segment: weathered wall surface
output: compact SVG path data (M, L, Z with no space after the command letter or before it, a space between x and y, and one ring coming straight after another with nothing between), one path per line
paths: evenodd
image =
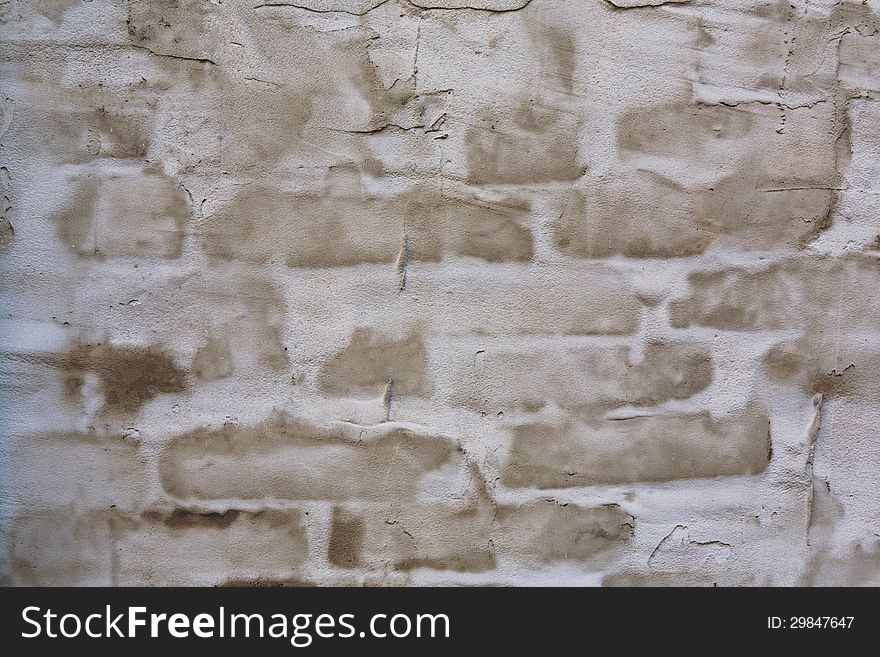
M2 582L17 584L313 583L318 584L880 584L880 0L297 0L2 0L0 4L0 179L2 183L0 361Z

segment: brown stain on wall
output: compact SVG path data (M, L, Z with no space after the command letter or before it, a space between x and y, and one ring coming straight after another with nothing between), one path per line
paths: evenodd
M402 220L382 211L384 205L381 200L355 194L342 194L335 190L329 190L324 194L299 194L280 192L270 188L248 187L212 217L204 235L204 250L213 257L259 263L280 260L291 266L320 267L346 266L361 263L392 262L399 248L403 229Z
M692 290L690 297L670 303L670 317L673 328L683 328L695 325L735 331L784 329L798 326L819 329L827 324L842 320L844 311L849 326L873 329L880 324L880 301L855 291L876 280L880 271L880 260L867 256L854 255L842 258L813 258L807 265L793 259L779 262L759 271L749 271L739 268L715 272L694 272L689 277Z
M176 508L168 514L158 511L147 511L142 514L143 519L153 523L163 523L170 529L208 528L221 529L227 528L240 517L240 511L234 509L221 512L199 512L180 508Z
M411 499L417 493L422 476L448 465L454 465L460 458L456 443L447 437L417 433L403 428L382 426L363 429L344 423L324 427L279 414L255 426L228 425L218 429L197 429L176 438L163 450L159 466L162 485L170 495L181 498L220 499L230 498L255 499L270 498L312 500L317 499Z
M97 255L95 230L93 217L96 210L98 184L94 179L87 179L75 187L68 198L65 206L56 218L58 225L59 236L64 244L75 251L84 254Z
M174 184L172 180L161 174L144 171L99 177L89 176L77 181L65 204L55 217L62 242L80 256L101 258L120 256L154 258L177 258L181 255L183 233L191 212L185 191Z
M706 389L713 379L713 362L707 351L701 348L681 343L652 343L647 345L638 362L628 346L617 346L600 349L554 348L535 348L522 352L514 350L488 349L482 353L479 367L475 368L471 358L464 366L456 369L458 377L448 396L454 404L492 414L518 409L527 410L542 407L551 401L562 408L582 413L592 413L622 406L651 406L675 399L686 399Z
M546 47L550 49L551 57L551 63L548 67L557 80L562 91L569 94L573 93L574 83L576 78L577 58L577 50L574 36L564 28L550 27L542 35L546 40Z
M261 579L293 582L307 556L307 543L299 512L278 510L205 512L188 509L156 510L133 514L111 509L80 511L73 508L57 507L52 511L37 511L17 519L11 529L12 583L18 585L132 585L136 583L166 586L184 581L206 585Z
M212 346L209 341L209 351L202 354L207 360L203 374L221 373L227 368L234 370L236 361L246 352L255 357L258 364L272 371L283 371L290 361L283 339L286 316L286 308L280 289L267 278L244 276L235 279L235 285L211 283L206 291L208 296L216 296L216 303L223 310L214 317L212 322L218 335L222 335L218 344ZM224 352L223 345L229 345L229 358Z
M707 411L691 415L646 415L616 420L594 420L581 423L567 422L560 426L541 423L525 424L516 427L509 457L502 471L502 482L509 487L557 488L642 482L663 482L683 479L758 474L767 467L771 452L768 418L758 413L728 418L715 419Z
M11 568L11 583L18 586L107 585L111 583L111 549L108 526L90 514L78 512L62 503L53 510L37 510L16 518L9 529L10 549L8 555Z
M660 104L646 108L640 108L622 113L618 119L616 131L617 143L624 156L634 153L643 153L660 156L686 157L690 154L697 155L708 149L720 148L724 141L739 139L748 135L754 123L754 119L751 114L741 109L723 106L680 102L671 104Z
M364 524L362 519L349 514L343 509L336 506L333 510L332 523L328 551L328 560L332 565L345 568L352 568L360 565L360 558L364 537Z
M311 141L304 137L307 124L313 118L314 107L307 90L295 90L287 87L262 84L248 81L242 78L234 78L223 82L222 104L223 134L227 135L221 155L222 166L225 170L238 171L249 171L270 168L292 152L301 153Z
M125 159L140 159L145 158L149 149L152 126L148 124L147 118L143 112L134 112L122 110L111 110L101 107L94 112L89 121L89 136L98 140L98 154L104 156Z
M75 345L59 358L65 388L69 396L77 397L85 373L91 373L98 377L106 411L130 414L139 411L144 404L158 395L185 391L189 387L187 373L176 365L172 357L160 346L130 347L97 344L99 345Z
M694 215L692 197L675 182L653 173L637 171L625 171L607 178L594 181L585 189L572 190L562 213L553 226L554 245L563 253L572 257L599 258L620 254L629 257L645 258L656 257L667 258L693 255L704 251L717 235L712 226Z
M128 15L126 22L129 35L135 45L147 48L154 54L197 59L210 58L220 42L219 26L219 8L214 3L201 0L152 0L145 2L138 0L127 0Z
M556 181L572 181L581 177L585 171L578 158L578 143L570 137L577 132L578 118L554 107L544 105L532 98L526 98L512 106L509 115L486 113L479 117L479 121L467 130L466 137L467 141L468 183L478 185L524 185Z
M798 340L784 342L774 345L767 353L764 360L764 368L770 380L789 385L811 396L820 393L826 398L873 399L880 395L880 383L876 375L880 370L880 356L868 346L848 343L833 345L826 343L823 334L819 332L808 332Z
M709 573L701 572L679 573L663 573L628 571L624 571L605 575L602 580L602 587L625 587L629 588L640 587L709 587L717 585L717 578Z
M196 378L206 381L210 381L227 378L234 370L229 342L223 338L210 337L194 354L191 365L191 371Z
M299 24L284 13L266 5L246 18L248 40L243 40L234 56L243 58L243 65L234 73L223 70L221 103L224 140L222 164L225 171L267 173L313 163L316 151L323 153L329 166L340 163L335 154L347 143L362 153L370 135L388 129L392 131L421 128L433 100L432 93L417 94L415 73L402 74L389 84L382 79L370 51L378 34L365 25L343 30L325 31ZM286 75L290 70L309 74ZM300 45L296 48L286 47L291 41Z
M803 248L821 232L829 228L836 196L823 181L809 180L781 182L752 168L743 169L708 185L690 189L660 175L645 171L627 171L597 180L588 187L570 192L562 215L553 225L554 244L561 252L573 257L600 258L618 255L637 258L665 258L686 257L702 253L712 246L722 244L748 249L762 250L776 246Z
M48 19L56 26L60 24L63 20L65 13L73 7L82 3L82 0L31 0L27 4L31 6L29 8L38 14Z
M116 158L122 160L142 160L148 155L154 123L149 100L130 93L124 98L115 98L106 92L80 91L70 96L59 100L60 107L52 109L48 116L51 122L45 146L66 163L82 163L93 162L101 158Z
M843 586L848 587L880 585L880 541L875 537L861 542L851 541L847 553L837 556L825 551L815 554L808 564L799 583L802 586Z
M180 362L179 367L190 369L195 382L227 379L236 375L258 372L272 376L288 369L290 361L285 332L288 314L281 287L277 285L263 272L252 272L233 263L220 263L214 267L182 273L171 271L169 275L155 278L150 286L142 286L139 281L129 281L114 293L115 298L124 301L123 313L138 329L138 335L170 334L169 342L185 345L187 360ZM84 310L73 317L72 324L91 326L92 319ZM200 303L193 303L191 299L200 299Z
M315 582L307 579L295 578L277 579L258 578L250 579L233 579L225 581L218 585L224 587L239 588L243 587L250 588L308 588L318 586Z
M366 44L364 56L358 57L357 66L350 69L346 72L346 80L368 104L371 112L364 130L368 132L377 131L394 124L392 122L394 118L411 103L417 100L415 73L404 80L398 79L389 86L385 87L378 76L376 67L369 55L369 45Z
M499 551L521 551L534 556L545 563L570 560L584 562L615 548L625 545L632 539L636 521L617 504L609 504L592 508L587 508L573 504L561 504L551 500L542 500L516 507L499 507L496 519L501 528L501 539L497 543Z
M0 253L5 253L10 250L14 239L15 233L13 225L4 213L0 218Z
M720 233L738 236L738 242L749 248L759 249L778 244L801 248L830 226L829 219L834 199L833 193L824 187L823 181L802 180L780 183L767 176L745 170L719 181L709 190L698 195L694 206L697 216L716 225Z
M541 96L549 101L553 93L573 94L574 84L578 80L579 66L578 58L580 54L575 37L575 32L567 25L561 25L553 21L552 7L544 15L538 6L539 13L524 15L524 22L529 34L530 42L539 58L535 74L539 87L547 92Z
M509 197L499 201L490 201L464 196L442 196L438 199L422 195L414 197L414 203L407 211L407 230L409 230L409 217L418 217L413 226L416 240L414 254L416 258L420 258L420 240L432 240L432 234L443 246L443 252L482 259L490 263L507 261L526 262L533 258L533 236L528 224L528 216L531 209L530 202L521 198Z
M241 192L211 218L203 237L204 249L212 257L258 263L280 260L293 267L337 267L368 263L391 263L398 257L402 239L406 236L410 259L437 262L447 253L481 258L490 262L530 260L532 254L532 235L525 223L529 205L515 199L505 202L489 202L467 197L444 198L433 189L417 188L408 193L383 197L374 195L331 174L324 193L293 193L256 185Z
M437 571L451 571L465 573L477 573L489 571L495 568L497 564L495 555L488 549L475 549L472 553L465 555L458 554L440 557L418 557L404 559L394 563L394 571L409 572L420 569L429 569Z
M490 571L496 567L500 558L538 565L563 561L589 562L626 545L632 538L635 520L616 505L586 507L573 504L560 504L551 500L537 500L523 504L495 506L482 499L471 506L426 505L396 509L391 513L376 507L346 508L344 515L346 519L358 518L362 532L356 553L348 557L354 564L377 570L387 568L403 572L421 569L474 573ZM352 567L343 561L335 565Z
M427 369L427 350L421 336L414 334L399 340L389 338L368 327L359 327L353 331L348 345L332 357L321 370L318 379L318 387L323 393L338 396L357 394L379 396L391 380L395 395L422 395L428 390L429 380Z
M668 400L686 399L708 388L713 379L714 370L711 353L685 344L649 342L639 363L627 368L623 377L623 390L627 391L618 399L636 406L652 406Z
M129 79L126 84L107 84L107 76L90 77L82 71L65 75L57 66L62 51L46 47L37 58L48 60L27 65L22 75L30 79L30 92L16 103L19 112L27 112L28 122L15 129L16 137L27 141L29 150L35 158L44 159L50 165L70 170L79 169L76 174L79 178L146 164L155 166L166 139L185 140L185 135L195 130L195 124L187 121L187 133L162 121L165 102L183 87L174 88L174 81L181 82L192 62L175 61L178 66L168 66L149 71L145 70ZM89 66L80 58L95 56L95 67L108 66L99 46L95 45L70 53L74 60L67 63L74 68ZM141 53L129 50L127 55L140 57ZM181 150L188 148L188 144L180 143ZM73 167L69 165L92 165L88 167ZM82 3L80 9L85 11L87 3ZM116 60L120 66L124 66L123 60ZM161 139L156 130L164 132ZM81 14L74 22L81 20Z
M297 510L263 509L254 511L231 508L221 511L205 511L186 506L169 509L150 509L137 516L117 513L108 518L113 535L115 582L122 585L139 581L157 585L171 585L179 583L182 579L203 585L218 585L226 582L262 578L281 581L298 578L301 567L308 557L308 542L303 522L303 514Z

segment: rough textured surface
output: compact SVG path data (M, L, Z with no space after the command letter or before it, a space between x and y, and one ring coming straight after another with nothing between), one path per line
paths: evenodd
M880 294L880 0L362 0L0 0L0 582L8 584L381 584L773 585L880 584Z

